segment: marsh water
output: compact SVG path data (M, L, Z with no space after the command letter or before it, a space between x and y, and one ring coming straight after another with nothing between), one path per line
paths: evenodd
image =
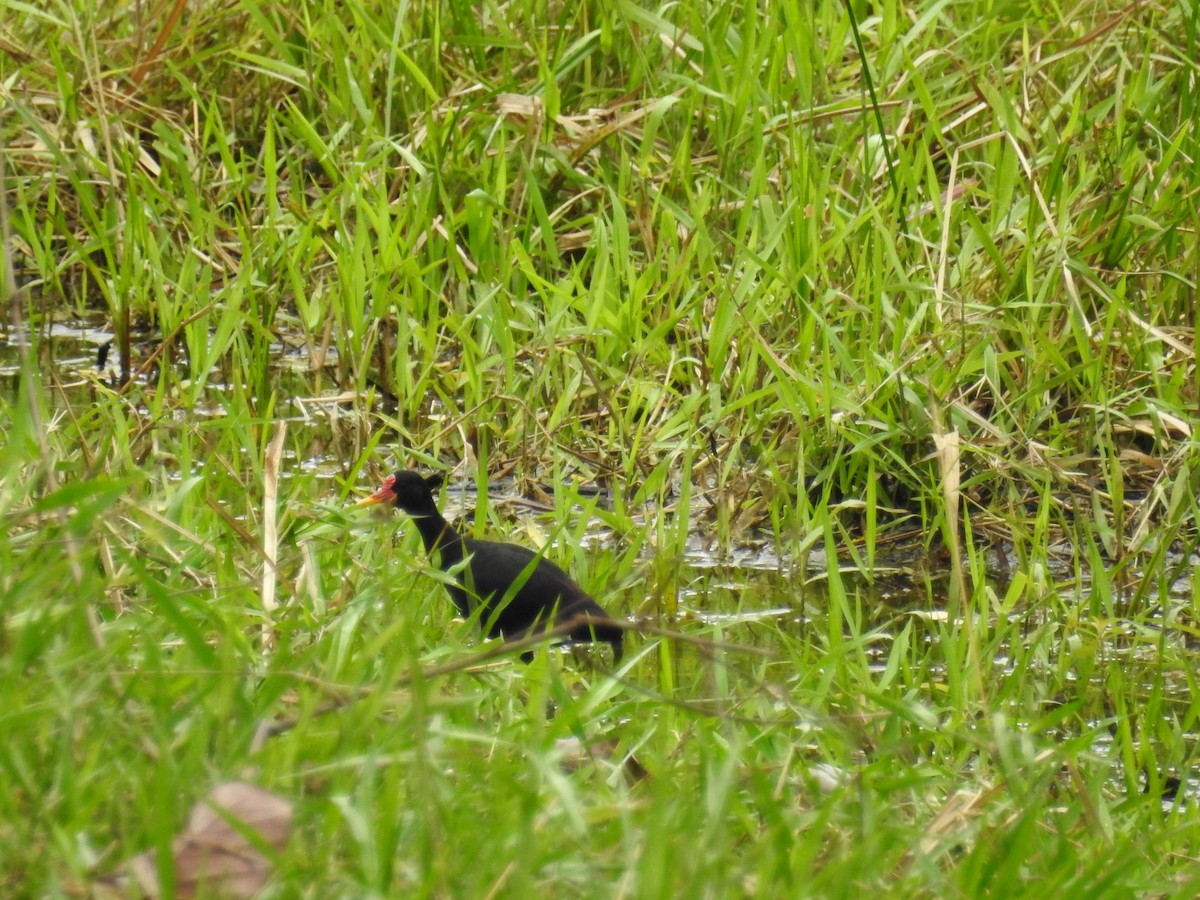
M746 533L723 543L715 539L704 491L698 492L691 505L688 535L682 555L671 563L668 572L646 575L671 594L669 614L674 626L686 631L689 622L718 627L723 640L770 649L772 638L781 629L793 634L826 627L830 566L837 566L840 579L861 618L861 630L889 633L917 621L920 641L936 643L940 627L951 618L948 560L938 547L919 538L875 552L869 574L842 559L831 560L819 542L797 555L766 532ZM287 420L291 446L304 448L285 461L281 477L301 472L330 487L326 496L313 499L324 504L335 502L372 426L356 396L346 393L330 373L337 354L331 348L317 363L296 344L279 341L270 385L277 397L276 416ZM48 407L61 411L85 409L102 392L120 388L113 333L102 317L41 323L35 336L15 330L0 334L0 379L10 403L18 394L25 355L35 354ZM1036 577L1068 596L1086 597L1090 576L1069 546L1061 546ZM512 481L489 484L487 503L499 508L517 533L547 508L520 495ZM1010 547L999 543L983 549L987 561L986 588L995 597L1004 597L1016 564ZM445 493L447 518L470 521L477 501L473 479L449 477ZM1183 575L1153 601L1166 606L1191 602L1192 586L1188 574L1200 560L1169 560ZM602 520L594 517L582 530L587 548L600 555L618 543ZM613 593L587 586L618 609L636 604L632 595L645 592L644 578L634 585L616 585ZM189 411L188 416L221 415L226 382L209 380L206 390L208 409ZM1145 660L1146 690L1167 691L1181 701L1188 697L1189 685L1184 681L1151 684L1152 663ZM1183 792L1192 800L1200 796L1200 780L1190 774L1183 779ZM1114 642L1109 657L1137 665L1126 647ZM887 644L872 644L879 671L886 665ZM153 384L158 370L149 368L138 377ZM1120 621L1109 632L1115 642L1123 635ZM608 500L602 489L590 496L603 506ZM156 339L147 334L144 348L148 357ZM994 660L1003 672L1008 661L1001 655ZM1025 612L1030 630L1041 624ZM1108 756L1102 739L1094 750ZM552 483L540 487L552 494Z

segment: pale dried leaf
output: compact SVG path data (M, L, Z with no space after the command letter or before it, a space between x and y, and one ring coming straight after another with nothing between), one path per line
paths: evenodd
M263 888L271 874L271 862L259 847L264 843L278 853L282 851L289 837L293 810L290 803L253 785L233 782L219 785L193 808L186 830L172 844L175 873L175 896L181 898L214 895L238 899L251 897ZM149 897L161 897L155 853L149 850L131 860L130 868L142 891ZM245 829L257 834L256 840L247 839Z
M1128 463L1141 466L1156 471L1162 471L1165 466L1165 461L1160 457L1153 456L1131 448L1125 448L1120 451L1119 458L1123 463Z
M588 248L594 235L591 230L579 230L555 235L556 247L561 254Z
M1191 438L1193 431L1191 423L1186 420L1173 415L1163 410L1158 410L1157 415L1161 423L1167 430L1181 435L1186 438Z
M943 492L948 505L957 508L957 502L951 504L952 500L957 501L960 483L960 436L955 430L946 434L934 433L933 437L938 462L943 484Z
M962 563L959 529L959 511L961 499L961 453L960 436L956 430L948 433L934 432L933 437L941 479L947 524L946 534L947 546L950 552L953 581L952 596L956 596L960 603L965 603L967 595Z
M921 855L927 856L939 850L945 837L955 831L964 828L969 821L978 816L984 807L988 796L985 792L960 790L950 797L936 816L925 828L926 835L919 844Z
M845 770L831 764L819 763L808 767L807 775L823 794L831 794L850 781L850 774Z
M264 461L264 492L263 543L264 559L262 585L262 605L269 618L276 606L278 533L277 528L277 502L279 473L287 427L287 420L279 420ZM269 647L273 642L269 626L265 626L265 638Z
M542 100L536 96L511 93L502 93L497 96L496 104L497 110L502 116L525 119L540 119L542 112Z

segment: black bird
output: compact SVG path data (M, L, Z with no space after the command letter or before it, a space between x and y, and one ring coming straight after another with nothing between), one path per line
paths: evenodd
M446 572L454 572L457 583L446 586L460 614L466 619L481 601L480 623L491 637L517 638L573 622L563 636L570 642L604 641L611 645L616 663L623 655L623 629L556 564L521 546L463 537L450 525L437 509L434 493L442 483L441 475L423 476L415 471L401 471L387 477L378 491L357 503L358 507L390 502L414 519L431 562Z

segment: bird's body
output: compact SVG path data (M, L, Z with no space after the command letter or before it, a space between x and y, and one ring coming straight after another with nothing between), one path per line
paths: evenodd
M379 490L358 505L390 502L413 517L430 560L443 571L453 574L457 582L446 587L461 616L468 617L482 603L479 619L488 636L513 639L560 626L566 628L562 636L572 642L604 641L611 645L618 662L623 652L623 632L606 611L553 562L519 545L474 539L460 535L437 509L434 492L441 482L440 476L424 477L411 471L390 475Z

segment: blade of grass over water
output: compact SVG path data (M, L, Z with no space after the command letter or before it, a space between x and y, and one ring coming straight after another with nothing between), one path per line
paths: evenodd
M294 833L270 861L267 896L1046 896L1192 896L1198 883L1197 515L1195 299L1200 276L1196 12L1190 4L768 3L389 4L234 0L200 6L6 2L0 26L0 385L0 775L0 896L127 893L128 862L148 850L163 891L179 886L178 840L193 808L221 782L252 782L294 806ZM459 621L411 520L391 509L348 509L398 468L443 473L442 508L461 531L528 546L562 567L626 626L627 653L481 640L477 621Z

